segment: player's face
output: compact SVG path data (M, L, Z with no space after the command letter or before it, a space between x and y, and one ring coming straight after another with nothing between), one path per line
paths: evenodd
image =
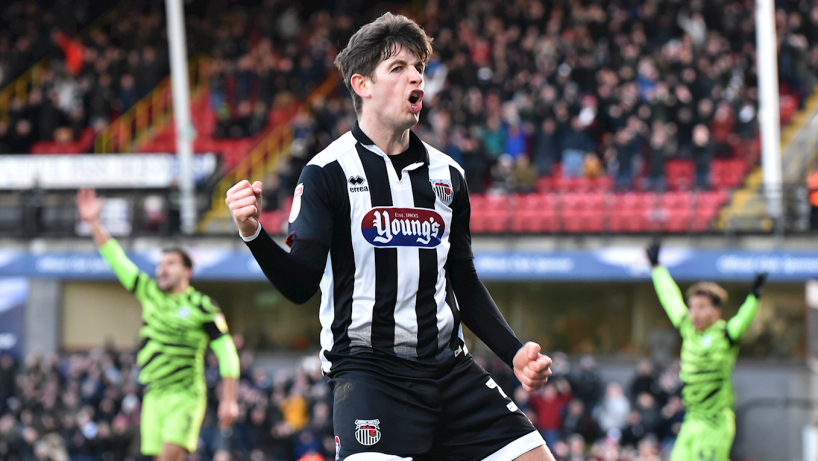
M371 97L364 103L368 106L365 110L372 110L385 126L396 131L408 129L418 123L422 105L424 81L423 77L424 65L416 56L403 47L398 54L379 64L371 81Z
M168 252L163 254L157 266L155 274L157 285L161 291L173 293L178 291L178 287L189 280L191 270L184 265L181 254L174 252Z
M689 315L694 327L698 332L708 328L721 318L722 312L720 308L715 306L710 298L704 295L695 295L690 298L688 302L689 306Z

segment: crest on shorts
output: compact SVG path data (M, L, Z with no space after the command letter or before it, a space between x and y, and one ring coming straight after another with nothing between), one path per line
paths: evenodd
M450 180L442 179L432 179L430 181L433 189L437 197L447 206L451 204L453 200L453 191L452 184Z
M378 419L373 420L355 420L356 427L355 434L356 439L361 445L368 446L376 444L381 439L381 433L379 427L380 423Z

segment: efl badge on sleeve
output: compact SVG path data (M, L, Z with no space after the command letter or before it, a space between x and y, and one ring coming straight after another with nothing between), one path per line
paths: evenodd
M228 327L225 318L223 314L219 313L214 318L214 322L217 327L219 331L225 334L228 332Z
M292 223L296 220L300 212L302 198L304 187L303 182L297 185L295 190L291 209L288 221Z
M453 189L452 184L450 180L442 179L432 179L430 181L433 189L436 195L442 203L443 202L446 206L452 205L453 197Z
M379 419L373 420L355 420L356 428L355 435L356 439L361 445L368 446L376 444L381 439L381 433L379 429Z

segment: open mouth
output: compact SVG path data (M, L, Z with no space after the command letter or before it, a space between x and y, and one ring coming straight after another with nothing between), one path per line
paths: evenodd
M408 101L410 105L410 109L414 112L419 112L422 107L422 101L424 94L423 90L418 89L412 91L409 96Z

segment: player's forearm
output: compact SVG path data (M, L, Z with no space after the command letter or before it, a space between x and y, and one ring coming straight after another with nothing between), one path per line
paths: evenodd
M119 280L128 290L135 291L135 283L139 274L139 270L135 264L129 259L117 241L108 236L106 241L99 247L99 252L112 269Z
M221 402L235 402L237 399L238 377L222 377L222 393Z
M504 318L485 287L478 277L472 260L450 261L449 260L449 274L458 303L463 323L499 357L513 369L513 358L522 345Z
M682 294L678 286L672 278L667 269L663 266L658 266L653 269L652 274L655 289L661 304L665 310L673 325L678 327L682 320L687 314L687 308Z
M111 239L110 235L102 224L98 218L96 218L88 222L90 226L93 240L95 244L99 249L101 247Z
M225 334L210 342L210 347L218 358L220 374L222 378L238 378L240 374L239 357L234 343L230 334Z
M292 253L286 253L262 228L260 234L254 239L246 243L268 280L286 297L293 302L301 304L307 301L317 292L323 272L323 265L318 266L318 261L322 259L325 266L328 249L318 244L311 245L307 242L295 242Z
M757 313L760 302L753 294L749 294L740 308L738 312L727 324L727 330L731 340L738 341L743 336L752 323Z

